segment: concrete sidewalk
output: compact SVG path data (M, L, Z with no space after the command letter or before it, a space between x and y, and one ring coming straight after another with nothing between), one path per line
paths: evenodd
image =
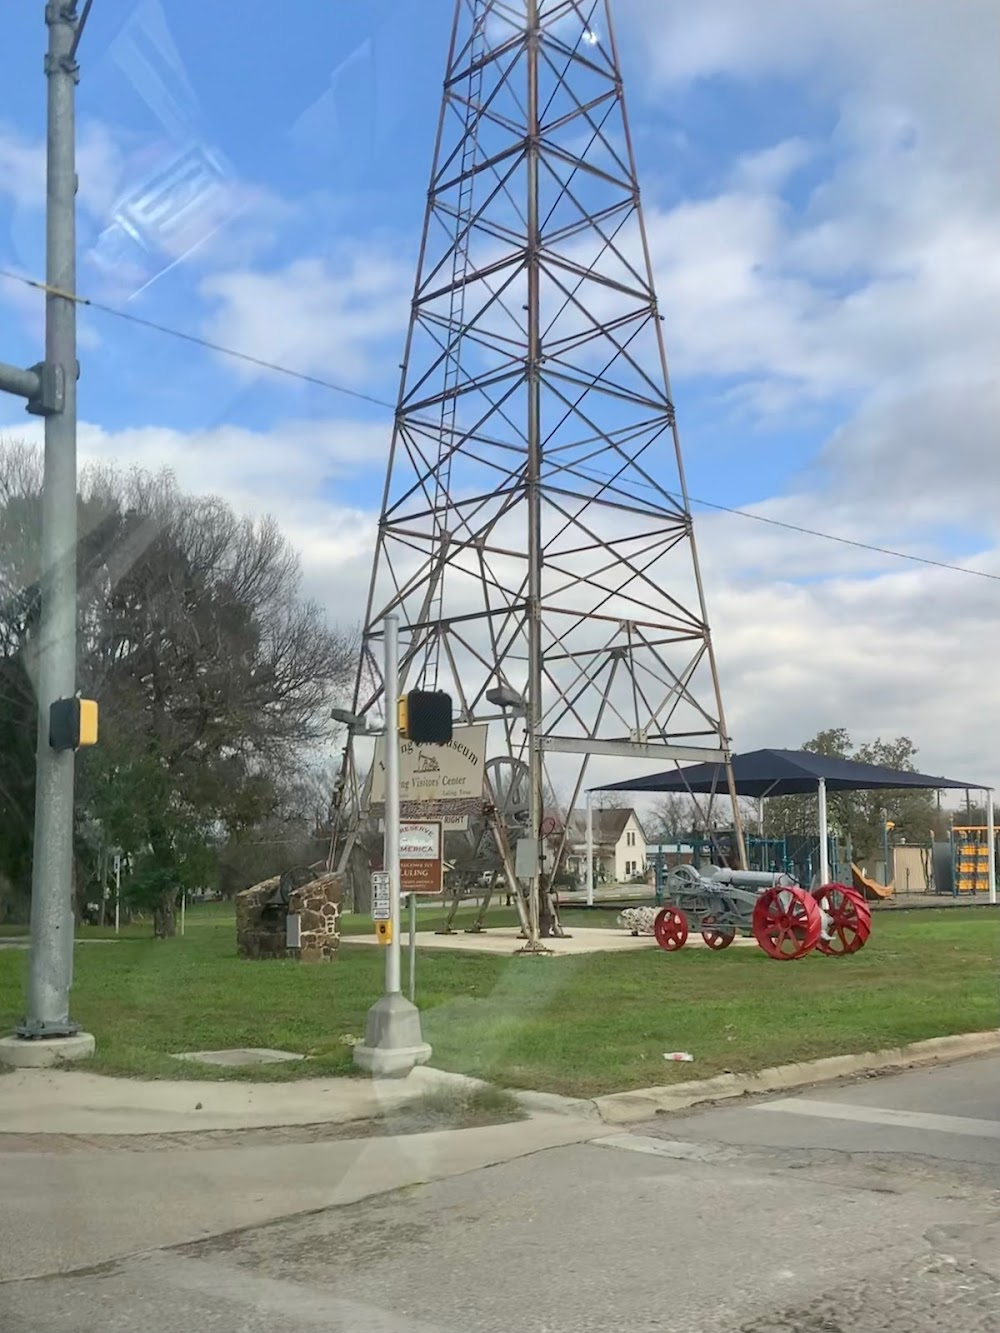
M545 939L541 942L551 949L554 957L573 956L598 952L614 952L659 949L654 936L635 936L623 928L599 927L570 927L566 937ZM474 933L457 932L449 935L437 935L425 930L417 932L417 947L475 952L510 956L525 944L517 926L505 926ZM342 946L363 945L377 946L378 942L373 936L343 936ZM708 948L700 935L693 929L684 948ZM749 937L739 936L731 947L756 947L756 941Z
M583 1142L602 1132L602 1126L557 1115L500 1125L384 1138L187 1150L166 1148L151 1152L123 1148L72 1152L5 1152L0 1136L0 1174L3 1180L3 1206L0 1210L0 1283L76 1269L347 1203L505 1163L555 1147Z
M142 1081L107 1077L72 1069L48 1070L17 1070L0 1077L0 1152L3 1134L146 1135L314 1124L342 1124L369 1118L412 1102L431 1091L476 1086L475 1081L439 1070L416 1067L406 1079L337 1078L311 1079L280 1083L179 1080Z

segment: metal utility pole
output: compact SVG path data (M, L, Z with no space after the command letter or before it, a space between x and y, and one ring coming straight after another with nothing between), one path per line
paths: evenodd
M432 1053L431 1047L423 1041L419 1010L401 993L400 826L400 742L396 711L400 680L399 621L398 616L387 616L384 622L385 754L384 869L389 875L389 940L386 947L385 993L368 1011L364 1042L354 1047L353 1058L359 1067L377 1076L399 1076L407 1074L415 1065L427 1063Z
M390 939L386 950L385 991L387 996L399 995L401 990L400 932L401 924L400 887L400 744L395 705L398 696L399 662L398 617L386 618L384 648L386 692L384 844L383 866L390 878Z
M373 681L372 657L386 615L398 615L408 638L405 664L418 687L447 690L462 726L489 726L486 774L507 773L504 791L524 793L523 808L505 813L501 790L486 790L486 812L435 811L471 821L468 841L487 872L516 874L524 889L522 918L527 952L539 951L561 933L550 892L589 767L598 756L660 766L703 761L724 764L739 850L744 839L663 346L661 325L609 1L455 0L453 25L364 629L364 650L352 708L361 717L378 708L390 684ZM346 756L345 826L357 829L368 814L351 739ZM543 855L545 773L566 798L555 847Z
M27 398L27 411L44 417L44 468L39 631L34 645L35 683L38 708L36 789L31 918L32 939L26 1016L13 1039L6 1039L0 1058L12 1063L37 1064L86 1056L93 1051L93 1040L69 1016L74 940L73 863L74 751L51 749L49 733L50 705L76 695L77 535L76 387L78 374L76 332L75 92L79 71L75 55L82 27L75 0L55 0L44 7L49 40L44 69L47 77L46 262L45 361L25 371L0 365L0 388Z

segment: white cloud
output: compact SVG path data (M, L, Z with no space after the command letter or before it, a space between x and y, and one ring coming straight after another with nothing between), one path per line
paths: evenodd
M954 161L984 160L997 140L996 93L1000 73L995 53L1000 46L1000 8L983 0L844 0L834 5L825 0L706 0L695 9L684 0L626 0L621 7L624 19L640 30L653 78L675 86L718 75L750 80L771 76L801 78L811 95L841 102L847 118L876 106L904 108L927 133L933 147Z
M792 137L758 152L746 155L737 162L734 178L737 185L755 191L779 189L792 176L812 159L815 148L801 137Z
M42 141L25 139L21 134L10 126L0 125L0 192L19 205L39 208L44 205L45 191L45 147Z
M626 0L621 11L654 87L680 90L701 79L756 84L771 77L774 105L795 108L786 91L791 80L807 102L824 104L836 120L833 135L809 169L827 164L826 174L793 210L782 197L783 184L809 152L790 120L784 140L730 164L729 185L716 196L685 201L669 211L647 209L671 359L677 374L730 377L724 392L740 430L739 412L751 414L757 443L765 441L769 421L792 420L807 440L806 406L817 399L853 404L829 440L813 439L819 465L808 473L809 492L791 504L818 527L860 532L883 544L894 535L934 554L919 528L966 527L974 538L997 530L981 492L995 477L1000 410L994 369L1000 360L1000 176L1000 124L994 111L1000 100L1000 7L975 0L785 0L709 0L695 10L680 0Z
M121 148L108 128L101 123L85 122L80 130L77 148L78 202L81 209L96 217L102 217L113 207L125 163ZM21 209L44 210L46 153L44 139L28 139L13 127L0 124L0 194L5 194Z
M228 271L204 279L201 292L215 307L203 326L207 337L253 356L337 381L358 384L370 375L377 354L380 367L385 369L387 345L397 350L405 331L412 280L412 262L374 248L359 246L337 262L305 257L275 271ZM244 366L247 376L262 373Z
M225 425L187 433L165 427L149 426L110 431L83 421L79 431L79 464L112 463L124 469L171 470L183 490L197 494L218 494L243 514L272 514L301 555L306 593L326 606L333 620L349 628L362 620L377 516L362 504L345 502L339 497L345 480L371 473L373 494L378 487L385 464L389 434L388 426L348 420L289 420L265 431ZM22 425L0 427L0 437L40 444L42 436L41 424L29 417Z

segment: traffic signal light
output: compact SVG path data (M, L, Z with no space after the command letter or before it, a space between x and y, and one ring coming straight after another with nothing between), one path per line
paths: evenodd
M451 742L453 734L452 712L453 708L451 696L445 692L413 690L399 700L398 715L398 727L400 735L416 744L444 745Z
M96 744L98 739L98 706L97 701L77 698L56 700L50 707L49 746L58 751L74 750Z

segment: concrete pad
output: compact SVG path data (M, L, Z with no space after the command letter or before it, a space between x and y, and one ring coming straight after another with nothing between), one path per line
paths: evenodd
M265 1048L234 1048L222 1050L189 1052L173 1054L175 1059L208 1065L227 1067L243 1067L257 1065L300 1061L306 1058L303 1054Z
M17 1069L42 1069L86 1059L94 1054L96 1047L95 1038L91 1034L80 1032L71 1036L28 1039L12 1036L0 1038L0 1064Z
M635 936L620 928L594 927L573 927L566 938L545 939L541 942L550 950L553 957L579 955L605 951L622 952L660 948L653 936ZM417 935L417 948L457 950L508 956L524 946L524 941L519 935L519 927L496 927L476 934L457 933L444 936L421 930ZM377 947L374 937L352 936L343 938L342 947L357 944ZM700 936L693 933L684 948L708 948ZM756 942L748 937L737 937L731 947L757 947Z
M297 1214L352 1203L371 1196L496 1165L556 1147L585 1141L601 1130L592 1123L554 1116L496 1126L384 1138L270 1146L157 1152L154 1165L144 1152L0 1153L4 1205L0 1212L0 1283L97 1264L158 1247L175 1245Z

